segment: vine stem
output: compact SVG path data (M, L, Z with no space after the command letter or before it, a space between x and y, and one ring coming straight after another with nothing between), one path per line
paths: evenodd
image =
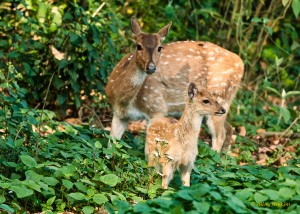
M44 97L42 110L40 114L40 119L38 127L38 136L36 142L36 157L38 154L39 143L40 135L41 128L42 118L43 113L44 115L44 110L45 108L48 95L50 88L54 75L57 72L53 72L53 73L50 79L47 89L45 97Z

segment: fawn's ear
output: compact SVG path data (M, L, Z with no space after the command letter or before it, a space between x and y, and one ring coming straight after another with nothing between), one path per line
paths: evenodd
M196 86L193 82L191 82L188 89L188 95L190 99L191 99L195 98L198 93L198 90Z
M167 35L172 24L172 22L170 22L170 23L158 31L160 32L156 33L161 37L161 40L164 40Z
M134 16L133 18L132 16L131 21L131 29L134 35L134 36L138 36L141 32L140 26L139 25Z

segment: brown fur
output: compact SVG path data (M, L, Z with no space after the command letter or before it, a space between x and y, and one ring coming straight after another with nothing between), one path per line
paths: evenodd
M132 20L132 29L137 44L142 46L142 50L137 50L132 54L127 54L114 69L109 77L106 89L106 93L114 110L111 135L120 139L129 121L141 119L146 119L149 126L153 119L169 115L180 114L184 109L184 105L186 97L185 90L190 82L195 82L198 87L201 79L207 79L207 89L220 104L228 111L232 101L238 88L244 72L244 66L240 57L233 53L214 44L207 42L184 41L165 44L160 52L158 50L161 45L162 38L166 36L170 27L170 24L161 29L157 34L146 34L141 32L136 21ZM230 139L229 132L226 132L226 113L222 117L208 116L207 123L212 135L212 149L220 151L225 140ZM148 76L147 68L150 64L156 66L156 72Z
M216 113L223 114L225 113L224 109L214 99L204 88L199 93L195 92L196 96L192 96L187 103L181 119L179 121L173 122L174 120L170 118L164 118L153 121L147 132L145 153L149 155L148 166L157 168L158 170L161 169L162 177L162 187L166 189L173 176L173 172L177 169L180 169L182 181L183 185L190 186L190 176L192 168L198 152L197 144L198 142L198 136L200 131L200 127L203 115L215 115ZM204 100L209 103L203 103Z

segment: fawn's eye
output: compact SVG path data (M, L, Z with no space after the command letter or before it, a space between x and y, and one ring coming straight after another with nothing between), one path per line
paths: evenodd
M138 51L144 50L143 49L141 45L137 44L136 47Z
M207 99L204 99L202 102L205 104L207 104L211 102Z
M160 51L164 48L161 46L158 47L158 52L162 52Z

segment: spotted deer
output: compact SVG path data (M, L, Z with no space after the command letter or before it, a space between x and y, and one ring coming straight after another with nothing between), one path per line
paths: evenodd
M226 110L218 103L206 89L204 85L198 90L195 84L191 83L188 89L188 97L189 97L182 115L179 121L173 118L168 118L166 117L153 120L147 132L146 141L145 153L149 154L148 161L148 166L157 168L157 169L162 176L162 188L167 189L170 181L172 180L174 171L180 169L182 184L186 186L190 186L190 176L198 151L198 136L200 132L200 128L202 121L204 115L210 115L219 116L225 114Z
M242 78L244 70L244 66L242 61L239 56L210 42L194 41L180 41L162 45L162 41L167 35L171 26L171 22L156 33L150 34L142 32L136 20L132 17L131 22L131 29L135 39L136 47L135 51L124 56L121 60L115 67L109 77L105 91L114 111L110 136L119 139L121 138L129 122L135 120L146 119L148 127L153 119L169 115L180 115L184 108L186 94L184 92L191 81L198 85L201 79L207 79L207 89L218 102L228 111ZM222 116L218 117L211 115L207 117L207 124L212 136L212 148L219 152L221 149L225 140L229 142L231 134L231 127L226 121L227 113Z

